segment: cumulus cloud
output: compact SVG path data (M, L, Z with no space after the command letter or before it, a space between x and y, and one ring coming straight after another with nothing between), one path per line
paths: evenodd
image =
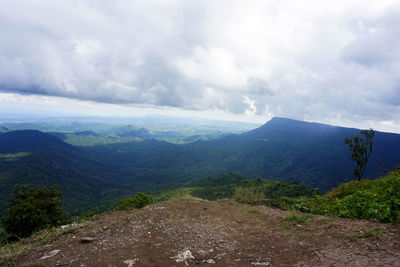
M400 5L394 1L330 1L289 1L254 1L248 2L232 0L210 1L158 0L115 1L43 0L16 0L0 4L0 90L4 92L57 96L108 103L163 106L194 110L215 110L252 116L279 116L322 121L336 121L342 118L357 120L384 120L390 123L397 122L400 108Z

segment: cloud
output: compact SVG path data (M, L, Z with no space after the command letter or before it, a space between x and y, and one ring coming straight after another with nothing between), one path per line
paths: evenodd
M400 5L394 1L370 1L367 6L364 1L256 1L249 2L224 0L211 3L206 1L160 0L115 1L41 0L36 1L14 0L0 5L0 90L4 92L64 97L107 103L145 105L204 111L221 111L252 116L282 116L300 119L335 121L345 117L354 120L383 120L396 122L400 104L400 22Z

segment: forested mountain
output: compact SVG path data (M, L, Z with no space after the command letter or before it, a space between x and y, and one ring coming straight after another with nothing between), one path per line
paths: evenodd
M280 118L274 118L266 124L252 131L239 135L233 135L213 141L193 143L186 146L186 151L197 151L193 153L187 153L186 156L203 154L201 158L196 159L202 163L194 163L198 166L211 165L210 167L238 173L249 176L257 176L282 180L295 180L305 184L325 190L339 183L353 179L353 172L354 162L351 161L350 152L344 142L344 138L359 134L361 130L341 127L337 127L316 123L311 123ZM397 150L400 146L400 135L396 134L377 132L375 136L373 152L369 161L365 177L375 178L400 164L400 154Z
M354 134L358 134L360 130L278 118L274 118L266 124L252 131L243 134L226 136L218 139L206 141L199 141L183 145L176 145L155 140L146 140L142 142L135 142L94 147L89 150L101 161L117 163L126 175L142 181L164 182L172 177L176 180L213 176L229 172L234 172L251 177L260 177L280 180L297 181L313 187L318 187L324 191L342 182L352 180L354 164L351 160L350 152L344 142L344 137L350 137ZM377 132L374 141L374 150L370 159L366 173L366 177L375 178L400 164L400 154L397 149L400 145L400 135Z
M157 140L144 140L87 147L78 147L67 144L55 136L37 131L14 131L0 134L0 176L1 214L6 206L6 196L10 194L14 184L35 184L46 185L59 184L65 196L65 202L70 210L96 205L139 191L150 191L168 187L183 185L196 179L215 176L226 173L233 172L249 177L261 177L275 180L296 181L325 191L342 182L352 180L354 164L350 158L350 152L343 138L358 134L360 130L278 118L274 118L262 126L246 133L228 135L214 140L200 141L179 145ZM366 177L375 178L400 164L400 135L387 133L377 132L374 141L374 149L367 168Z
M67 149L73 149L73 147L63 142L57 138L50 135L44 134L42 132L35 130L22 130L20 131L12 131L0 134L0 153L30 152L43 149Z
M65 143L54 136L34 130L26 130L22 131L16 131L0 134L0 215L2 215L7 205L7 200L15 184L20 184L50 186L54 184L59 185L63 192L65 197L65 204L68 210L74 210L77 212L90 206L100 204L98 192L111 185L110 181L113 177L114 171L102 164L93 161L85 152L78 148Z

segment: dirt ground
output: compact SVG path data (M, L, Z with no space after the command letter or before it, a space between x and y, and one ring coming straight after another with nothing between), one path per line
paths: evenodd
M400 227L368 221L332 218L321 216L314 216L284 211L263 206L251 206L228 200L212 202L191 198L163 202L138 210L113 212L97 216L93 221L84 226L71 229L54 241L36 248L21 258L14 259L8 263L12 266L123 266L127 267L142 266L400 266ZM85 243L81 242L84 237L95 238ZM52 250L56 255L45 258Z

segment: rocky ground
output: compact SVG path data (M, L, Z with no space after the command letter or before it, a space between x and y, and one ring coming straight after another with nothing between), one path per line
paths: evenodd
M5 265L16 266L123 266L127 267L142 266L358 266L400 266L400 227L382 224L376 222L333 218L284 211L263 206L251 206L228 200L213 202L190 198L169 201L146 207L140 210L112 212L97 216L87 224L67 228L56 238L32 249L24 255L13 258Z

